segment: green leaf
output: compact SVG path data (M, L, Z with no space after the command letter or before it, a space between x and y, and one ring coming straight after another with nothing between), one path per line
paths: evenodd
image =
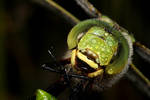
M39 89L38 89L36 93L36 100L57 100L55 97L48 93L43 90Z

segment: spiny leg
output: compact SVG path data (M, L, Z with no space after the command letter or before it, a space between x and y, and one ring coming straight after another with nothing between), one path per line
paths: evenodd
M45 64L43 64L42 67L44 70L48 70L49 71L58 73L66 76L72 78L72 77L86 80L92 80L92 79L86 76L80 75L73 73L67 73L67 71L65 71L65 68L60 70L61 69L56 69L50 66L48 66Z

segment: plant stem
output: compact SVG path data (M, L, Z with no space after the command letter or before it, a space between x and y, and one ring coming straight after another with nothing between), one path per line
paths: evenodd
M139 69L138 70L134 64L131 64L127 73L126 74L127 78L136 86L137 86L138 90L139 89L145 94L149 97L150 97L150 80L141 73Z
M87 1L89 0L74 0L76 1L78 5L80 5L83 10L90 16L93 18L100 18L101 17L101 13L89 2Z
M150 49L138 42L135 42L134 44L135 50L142 58L150 63Z
M74 26L75 25L79 22L81 21L72 14L66 10L58 4L52 0L45 0L45 2L41 0L33 0L36 2L45 6L50 9L55 11L55 12L63 17L70 23Z

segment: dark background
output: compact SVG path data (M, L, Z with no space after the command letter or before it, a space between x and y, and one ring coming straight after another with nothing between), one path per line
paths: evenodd
M55 73L44 71L40 68L41 64L52 61L47 51L52 45L55 48L54 53L58 59L62 56L67 49L66 41L68 33L72 27L72 26L67 20L62 18L60 15L49 9L41 5L30 0L1 0L0 3L0 99L5 100L19 100L21 99L26 100L28 97L33 95L38 88L44 89L54 82L59 79L59 75ZM150 48L150 33L149 31L150 27L149 20L150 16L149 13L150 7L148 1L144 0L88 0L93 3L98 10L102 13L108 16L117 22L123 27L127 29L129 32L133 33L137 41L138 41ZM139 91L137 89L134 85L125 78L123 78L116 84L112 88L99 94L101 95L93 97L102 100L134 100L132 99L140 100L147 99L147 97ZM64 7L71 12L81 20L89 18L81 8L74 2L70 0L55 0ZM149 72L148 70L149 64L138 56L139 55L134 55L133 58L134 62L143 73L148 77Z

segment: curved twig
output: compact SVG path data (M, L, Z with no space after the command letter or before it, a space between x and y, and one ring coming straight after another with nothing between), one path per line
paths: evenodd
M44 0L46 1L40 0L32 0L35 2L39 4L44 5L44 7L46 7L51 10L52 10L63 17L65 19L74 26L76 24L81 21L73 15L58 4L52 0Z

